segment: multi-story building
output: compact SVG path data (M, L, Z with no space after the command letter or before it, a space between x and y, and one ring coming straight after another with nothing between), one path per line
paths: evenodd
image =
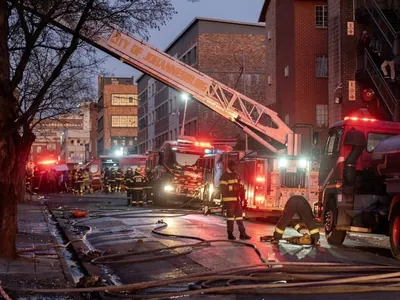
M122 149L123 154L131 154L136 153L136 149L138 132L138 118L137 114L138 110L137 91L137 87L134 83L134 78L98 77L98 105L97 128L97 155L114 154L117 150L120 154Z
M260 22L265 22L266 33L266 74L267 78L266 93L267 104L290 126L295 128L296 132L302 134L302 147L306 153L311 151L312 131L324 131L329 124L328 111L328 1L320 0L311 1L295 0L265 0L259 19Z
M236 89L253 99L261 103L266 103L265 94L266 79L265 74L265 46L264 25L213 19L195 18L186 28L164 51L189 65L231 87ZM142 153L159 148L164 141L176 139L180 134L184 112L184 102L181 97L181 92L168 87L145 74L137 79L139 94L139 152ZM231 123L193 99L188 99L184 130L184 135L193 136L200 140L211 140L232 139L236 140L242 132Z

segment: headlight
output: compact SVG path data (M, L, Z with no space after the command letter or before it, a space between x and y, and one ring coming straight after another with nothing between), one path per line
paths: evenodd
M306 159L302 159L298 161L298 166L299 168L303 168L303 169L307 168L307 161Z
M170 192L174 191L174 187L170 185L166 185L165 187L164 185L164 191L166 192Z
M288 160L285 158L280 158L278 162L278 167L281 168L287 168L288 164Z

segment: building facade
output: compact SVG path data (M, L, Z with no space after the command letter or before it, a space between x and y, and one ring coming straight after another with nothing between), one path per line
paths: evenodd
M219 81L243 93L256 101L265 104L265 87L266 83L265 70L265 38L263 25L202 18L196 18L187 27L167 48L165 52ZM144 153L149 150L158 149L164 141L177 139L180 134L183 119L185 102L182 98L182 93L171 88L151 78L147 75L143 75L137 80L139 92L139 152ZM242 132L229 121L218 115L194 99L188 99L184 130L184 135L194 136L199 140L238 139Z
M113 154L117 151L126 154L132 154L136 153L136 149L138 133L138 108L137 87L134 82L134 78L98 77L98 104L97 127L97 155L102 155Z
M296 0L266 0L259 17L259 22L265 22L266 33L266 74L267 78L266 93L267 104L290 126L295 128L296 132L302 134L302 148L307 152L311 151L312 131L324 132L329 124L328 111L328 12L328 2L323 0L310 1Z

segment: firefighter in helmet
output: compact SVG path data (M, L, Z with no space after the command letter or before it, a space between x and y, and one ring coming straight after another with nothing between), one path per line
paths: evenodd
M109 183L110 175L111 177L110 171L108 167L107 166L104 170L103 177L103 185L105 193L110 193L110 187Z
M146 201L148 205L152 205L153 203L154 192L153 191L154 185L153 181L154 179L154 175L153 171L149 168L146 168L145 171L146 172L145 183L146 183L144 188L146 193Z
M132 194L132 205L135 206L139 203L140 206L143 206L143 186L144 188L145 179L141 174L141 168L137 167L135 171L135 173L132 180L132 190L131 188Z
M222 196L223 205L226 210L227 218L227 231L229 240L236 240L235 236L233 235L234 225L235 219L238 226L240 234L240 239L245 240L252 239L246 233L243 221L243 211L241 203L240 195L241 189L240 183L241 179L239 175L236 171L236 163L232 160L228 162L228 167L225 173L223 173L220 179L220 189Z
M115 191L116 176L116 172L115 168L112 168L110 174L109 180L108 180L109 182L111 193L114 193Z
M85 193L92 193L91 182L92 177L91 174L89 170L89 168L85 168L85 170L83 172L83 189Z
M121 192L121 183L123 179L123 173L121 169L119 168L118 168L115 173L115 178L116 192Z
M316 246L320 246L320 236L319 229L315 220L313 214L311 207L306 198L299 195L295 195L290 197L285 206L282 216L278 222L276 226L272 241L270 242L275 243L279 243L279 240L282 239L283 234L286 228L292 221L293 216L297 213L298 215L305 224L309 232L300 237L291 238L289 242L295 244L312 244ZM301 229L301 225L297 224L295 228L299 233ZM268 237L263 237L260 239L268 240Z
M83 174L81 169L78 169L75 176L75 182L74 193L78 195L83 195L83 187L82 189L83 184L83 180L84 180Z
M124 175L124 183L126 188L127 196L127 201L129 207L131 205L132 197L132 184L133 176L134 176L133 172L131 168L128 168Z

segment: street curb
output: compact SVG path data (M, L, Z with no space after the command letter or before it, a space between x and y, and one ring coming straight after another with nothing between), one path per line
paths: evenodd
M97 276L103 279L103 273L100 267L94 265L89 262L84 262L78 253L82 250L86 252L91 250L87 246L83 241L78 241L80 242L75 242L71 244L73 250L85 272L90 276ZM72 231L64 229L69 225L65 223L69 220L58 219L54 214L49 205L46 202L46 206L56 221L59 226L61 231L67 239L69 241L79 238ZM102 298L101 296L100 294L100 298Z
M55 250L60 260L64 276L65 276L69 283L75 285L74 279L73 278L72 273L60 248L56 246ZM49 229L49 220L46 215L44 209L46 209L52 214L53 218L54 216L50 211L47 205L41 205L42 209L42 213L48 227ZM72 299L80 300L82 299L80 295L75 293L74 293L70 295L74 298ZM57 241L55 236L51 235L52 240L54 245L58 245L58 241Z

